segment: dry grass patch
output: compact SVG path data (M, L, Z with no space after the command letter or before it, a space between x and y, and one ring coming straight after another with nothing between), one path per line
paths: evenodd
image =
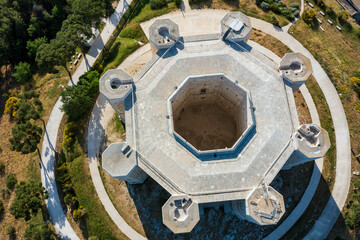
M350 132L351 147L355 155L360 153L360 132L359 123L360 119L359 96L352 87L349 81L350 78L356 75L356 71L360 71L360 40L354 33L359 30L360 26L354 23L354 19L349 19L347 25L344 27L342 32L338 31L335 26L340 24L337 18L330 18L334 23L333 27L325 21L330 17L328 15L323 17L319 14L320 8L315 6L317 17L324 22L320 25L324 28L324 32L317 28L311 28L302 21L300 21L290 28L289 32L303 44L314 56L325 70L330 78L339 94L346 114ZM349 231L346 226L341 220L348 211L349 204L352 200L352 193L354 188L352 183L349 193L348 200L336 226L330 234L332 237L338 236ZM336 13L342 11L341 6L334 0L324 0L327 6L333 5ZM360 164L352 155L352 171L360 171ZM353 177L352 182L357 179L359 177ZM324 176L328 179L331 176ZM352 231L351 234L356 233Z
M263 32L261 30L253 29L250 35L249 39L258 43L266 48L270 49L273 52L281 58L287 53L291 52L291 50L285 45L280 41L274 37Z
M0 186L1 192L0 197L4 202L5 210L5 214L0 222L0 239L6 239L8 238L1 229L3 229L9 225L13 225L16 230L17 239L22 239L27 223L24 219L15 219L10 213L10 208L15 196L15 192L8 192L5 183L6 176L10 173L15 173L18 183L21 181L33 180L40 181L40 159L38 153L34 152L26 155L10 150L10 145L9 138L11 135L11 129L15 126L15 122L10 121L9 115L3 114L3 109L1 109L0 120L0 162L5 163L5 174L0 177ZM69 78L65 70L60 70L60 72L56 74L47 74L43 76L35 75L32 81L22 85L11 83L3 87L2 91L6 92L10 90L15 93L20 93L30 89L34 90L40 94L39 98L43 104L42 119L46 122L55 103L60 94L61 90L57 85L68 83ZM30 221L36 224L41 223L45 221L41 215L41 210L37 217ZM37 124L43 128L43 124L41 120L37 120ZM53 94L49 98L49 93L53 88ZM41 152L41 142L38 146Z
M273 11L264 11L256 5L255 0L202 0L204 1L199 1L195 3L190 3L191 9L222 9L230 11L240 11L247 15L264 20L271 23L270 15L274 15ZM290 22L283 16L275 14L280 24L280 26L285 26ZM300 4L301 0L281 0L288 8L290 3L294 2Z
M312 123L312 121L311 116L304 98L300 91L299 90L294 93L295 102L297 107L297 111L300 125L301 124L308 124Z

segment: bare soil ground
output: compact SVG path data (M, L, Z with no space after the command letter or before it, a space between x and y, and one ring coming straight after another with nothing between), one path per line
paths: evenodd
M7 226L11 225L15 226L17 239L22 239L27 223L24 219L15 219L13 215L10 214L10 206L15 197L15 193L7 189L5 182L6 176L11 173L15 173L18 182L30 180L30 179L40 181L40 159L38 153L36 152L25 155L18 152L11 151L9 139L11 136L11 129L15 126L15 122L11 121L10 117L2 112L4 111L3 104L0 108L0 162L5 163L5 174L0 177L0 187L1 191L0 198L3 200L5 208L5 213L0 221L0 239L7 239L7 237L2 230ZM42 119L46 122L53 106L62 90L59 88L59 84L65 84L68 80L67 74L61 71L60 73L55 76L49 74L42 76L35 76L33 81L21 86L14 82L9 80L2 82L1 89L1 93L9 92L9 90L14 93L20 93L30 89L33 89L40 94L40 100L42 101L44 109L42 115ZM37 224L46 221L41 215L41 210L37 217L30 221ZM42 127L44 127L42 121L38 119L37 124ZM0 103L5 104L6 99L3 98ZM41 148L41 144L39 144L39 148ZM46 217L47 213L43 215Z
M277 39L261 31L262 30L253 29L250 35L250 37L249 39L258 43L266 48L270 49L273 52L281 58L287 53L291 52L291 50L285 45Z
M297 107L297 111L299 119L300 124L305 124L312 123L311 116L304 98L300 91L299 90L294 93L295 102Z

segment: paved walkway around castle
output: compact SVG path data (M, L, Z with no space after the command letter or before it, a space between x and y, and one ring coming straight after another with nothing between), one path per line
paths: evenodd
M56 150L55 152L55 146L59 127L64 114L60 109L62 103L59 98L54 107L46 124L45 135L42 145L41 152L41 176L42 184L49 193L49 197L46 202L47 204L49 214L56 231L59 235L61 239L70 239L74 240L79 239L75 232L66 218L62 208L58 193L55 178L55 172L54 167ZM113 32L132 0L120 0L118 6L112 16L106 20L106 24L102 32L96 39L92 46L82 61L73 75L69 85L77 83L80 76L89 70Z
M251 18L253 27L273 36L280 40L285 44L293 51L302 53L311 59L314 71L313 74L324 94L330 108L336 135L337 150L337 167L335 183L331 198L322 214L306 238L311 239L321 239L326 237L334 225L345 202L349 188L350 180L351 161L350 150L350 141L348 128L345 114L340 100L335 89L330 80L320 65L308 51L295 39L290 35L281 29L259 19ZM216 10L196 10L184 12L174 12L158 18L169 18L179 24L180 31L183 36L197 34L203 34L219 32L219 22L226 13L226 11ZM313 196L320 178L320 171L322 168L322 160L317 161L318 170L313 174L310 184L300 202L296 208L292 213L267 239L277 239L281 236L286 233L299 218L306 209ZM315 105L312 103L310 93L304 87L301 89L309 106L310 111L316 110ZM149 21L141 24L146 34L148 28L155 19ZM97 164L92 164L89 166L98 172ZM88 129L94 129L92 125ZM92 118L96 118L95 114ZM98 181L97 183L103 184Z
M310 58L314 70L313 74L324 94L330 109L336 134L336 141L337 145L336 152L337 157L336 166L336 177L332 196L322 214L306 238L313 239L320 239L325 238L336 221L345 202L350 184L351 165L350 144L349 132L345 114L341 102L333 85L320 65L308 51L295 39L292 36L268 23L258 19L251 18L253 27L273 36L277 38L294 51L300 52ZM63 115L59 109L62 103L58 100L49 119L46 129L47 141L43 141L42 156L43 165L42 172L42 179L44 186L48 189L50 196L48 203L49 212L56 229L63 239L78 239L63 214L56 188L54 176L54 166L55 152L52 143L56 143L57 131ZM219 22L226 12L218 10L199 10L201 11L173 12L160 18L169 18L177 22L175 19L183 19L179 24L181 35L203 34L214 32L219 32ZM96 156L91 160L89 159L93 182L100 198L109 214L115 209L111 201L105 201L104 199L109 198L105 191L98 191L104 187L98 172ZM115 216L110 215L114 221L125 234L133 239L144 238L130 228L116 211ZM92 65L92 58L96 58L96 54L85 58L87 62L84 72ZM79 75L74 74L73 79L74 83L82 73L77 74ZM101 125L93 125L96 127L88 129L101 129ZM95 108L105 104L98 101ZM300 216L291 215L293 219L298 219ZM95 143L93 146L96 151L97 146ZM145 29L146 23L145 23L141 25ZM96 118L100 118L102 116L97 114ZM92 146L90 141L87 146ZM273 237L277 239L279 235ZM303 210L307 209L305 205ZM96 120L95 123L100 121Z

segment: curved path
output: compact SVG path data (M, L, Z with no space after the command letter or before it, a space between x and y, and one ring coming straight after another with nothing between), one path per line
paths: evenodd
M330 80L320 65L314 58L299 42L286 32L268 23L258 19L251 18L253 27L273 36L281 41L285 44L293 51L300 52L307 56L311 60L314 70L313 74L324 94L330 109L335 130L337 147L336 149L337 157L336 165L337 167L335 183L332 195L322 214L313 228L306 237L308 239L322 239L326 237L335 223L346 200L350 182L351 161L350 148L350 137L345 114L340 100L335 89ZM220 20L227 11L215 10L202 10L200 11L188 11L184 17L184 13L174 12L159 18L169 18L178 23L182 35L198 33L199 34L217 32ZM295 223L305 210L313 195L320 177L320 171L313 173L310 186L303 197L301 203L287 219L266 239L279 239ZM147 30L155 19L142 24L143 29ZM303 96L309 98L309 93L302 87ZM318 169L322 169L322 163L317 163ZM313 103L309 103L309 107L316 109Z
M42 145L41 152L41 180L43 185L50 195L46 202L51 220L57 232L61 239L70 239L74 240L79 239L66 218L61 205L57 189L55 178L55 172L54 168L56 151L55 148L57 137L59 127L64 114L60 109L62 103L59 97L52 111L46 124L45 135ZM100 35L96 39L88 52L73 75L69 84L76 84L80 76L86 72L95 61L101 51L119 22L132 0L127 1L121 0L112 16L108 19L104 28Z
M94 185L97 193L105 209L113 221L124 234L131 239L146 239L128 225L118 212L111 201L106 191L102 181L98 167L98 161L97 157L100 152L101 143L102 143L105 136L105 130L108 123L111 119L113 115L113 109L103 96L100 94L93 108L89 122L88 131L88 154L89 166L92 179Z
M100 144L105 138L105 129L112 116L113 110L110 104L100 95L94 107L89 124L88 143L88 150L91 172L93 179L97 179L98 184L97 185L99 196L101 200L108 210L109 214L115 223L119 223L119 228L124 232L129 232L129 227L124 221L111 202L101 182L101 178L98 169L98 163L96 157L100 152ZM297 206L290 215L271 235L276 239L283 235L296 222L297 218L290 217L294 215L301 215L311 200L308 196L311 196L315 193L321 174L323 159L316 159L316 163L315 172L314 170L306 192ZM119 67L120 67L126 71L132 70L131 65L135 62L137 63L141 62L146 63L151 57L151 47L147 44L128 57ZM300 88L310 112L313 123L320 125L319 116L312 98L305 85ZM253 41L248 41L249 45L257 50L278 64L281 60L277 55ZM132 233L131 239L139 239L144 237L140 235ZM266 239L271 239L270 234ZM130 237L130 233L126 233L128 237ZM290 221L295 219L295 221Z
M331 81L316 59L312 55L305 47L288 33L279 31L270 24L255 18L251 18L251 20L253 27L261 30L266 33L271 35L279 40L289 47L293 52L300 52L309 58L311 61L313 69L313 75L322 91L329 107L333 122L336 140L336 174L334 187L332 191L331 196L326 206L321 215L305 239L324 239L329 233L336 222L339 215L345 203L350 185L351 175L351 151L349 130L345 113L340 99Z
M295 208L285 220L271 233L265 237L265 240L278 239L284 235L296 222L301 216L304 212L311 201L312 198L315 193L320 179L323 166L323 158L320 158L315 161L313 172L310 180L308 186L299 202ZM300 86L300 90L304 98L308 108L311 116L312 122L321 126L319 116L317 110L310 93L305 85ZM276 54L272 52L268 49L252 41L249 41L249 45L262 53L266 56L271 59L276 63L279 64L281 60Z

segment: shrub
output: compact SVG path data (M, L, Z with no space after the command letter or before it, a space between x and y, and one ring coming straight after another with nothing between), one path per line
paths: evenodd
M83 217L85 213L85 209L81 206L79 208L74 210L73 212L73 216L74 220L79 220Z
M326 9L326 12L330 17L335 18L336 16L336 12L334 10L334 6L332 5L330 5L329 8Z
M15 228L11 225L7 226L5 228L4 234L9 236L11 237L15 236L16 232Z
M40 95L33 90L28 90L30 91L27 91L17 96L20 98L27 99L38 98L39 96Z
M279 26L279 22L275 15L271 15L270 20L271 18L271 23L276 26Z
M154 10L155 9L160 9L166 6L167 6L167 1L165 0L150 0L150 8Z
M268 11L270 8L270 4L266 2L262 2L260 6L261 6L261 7L264 11Z
M15 190L16 196L10 208L10 213L16 217L14 218L25 218L25 220L31 219L31 215L36 216L37 212L41 208L43 204L44 194L45 189L40 182L29 181L28 183L22 181L17 185Z
M299 11L295 8L291 7L289 8L290 12L295 13L293 12Z
M90 240L99 240L99 238L95 236L91 236L87 239Z
M5 210L4 205L2 200L0 198L0 216L2 216L2 214L3 214Z
M300 13L298 10L293 13L293 14L295 17L299 17Z
M102 73L104 69L102 64L101 64L98 62L97 62L93 65L92 70L95 70L99 72L100 73Z
M323 0L318 0L317 3L317 5L324 9L326 6Z
M359 28L356 33L357 36L360 40L360 28Z
M28 82L30 80L32 76L30 64L25 62L21 62L16 66L15 67L15 72L12 76L16 79L17 82L22 83Z
M281 14L287 18L288 20L293 21L295 18L291 11L289 9L285 8L284 7L281 11Z
M360 189L360 180L359 179L355 181L354 184L354 185L356 189Z
M26 229L24 234L24 238L27 240L47 240L54 239L54 234L49 226L44 224L40 225L29 224L29 225Z
M344 22L348 20L350 16L350 14L345 10L343 10L339 13L338 18L340 22Z
M12 128L12 136L9 140L11 144L10 150L20 152L26 154L33 152L37 150L37 146L41 139L42 129L35 125L33 125L29 122L25 122L27 123L23 123L15 125L16 126Z
M316 14L315 10L313 9L307 9L309 10L305 10L302 15L302 19L308 24L312 24L315 18Z
M270 5L270 10L277 14L280 14L281 12L279 7L277 7L279 6L274 3L273 3L271 4Z
M0 162L0 175L5 173L5 164L2 162Z
M181 2L181 0L175 0L175 3L178 8L180 8Z
M300 9L298 8L300 8L298 3L290 3L290 5L288 5L292 8Z
M350 211L346 214L345 218L345 222L348 226L350 229L354 229L354 226L358 226L360 223L360 203L353 203L350 207Z
M8 189L13 190L17 182L16 175L12 173L10 173L6 178L6 184Z
M16 114L19 106L18 105L20 100L16 97L11 97L6 101L4 113L7 114L8 114L12 117L14 117Z
M34 101L38 104L36 108L32 103L31 103L23 99L21 99L17 106L18 106L18 109L16 113L15 117L18 122L23 122L23 123L28 121L31 119L36 120L40 118L40 111L37 110L42 110L42 105L39 99L38 101Z
M77 125L75 122L70 122L66 124L64 131L64 139L62 143L62 147L63 147L65 151L70 151L73 145L75 138L76 131L78 126Z

